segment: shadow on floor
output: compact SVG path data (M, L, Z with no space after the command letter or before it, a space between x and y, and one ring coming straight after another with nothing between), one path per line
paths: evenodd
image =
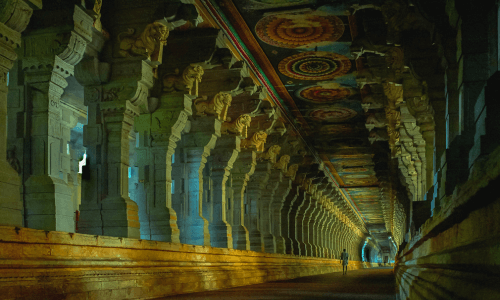
M162 298L166 300L183 300L187 299L208 300L248 300L252 299L271 300L299 299L304 300L348 299L361 300L391 300L395 299L395 281L392 267L386 268L378 268L350 271L344 276L341 272L305 277L283 281L277 281L254 285L207 292L195 293Z

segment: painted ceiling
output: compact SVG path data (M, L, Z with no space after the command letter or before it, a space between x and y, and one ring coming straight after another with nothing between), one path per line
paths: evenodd
M367 225L384 223L374 159L376 149L372 144L373 140L380 140L380 136L375 136L377 124L377 117L374 112L365 113L362 104L368 100L366 88L360 89L355 77L362 67L362 63L351 53L350 48L353 40L363 29L362 21L351 14L350 9L354 4L363 5L363 1L347 0L338 1L302 0L222 0L213 2L229 21L231 27L255 59L278 94L281 101L308 143L314 147L333 175L346 196L352 200Z

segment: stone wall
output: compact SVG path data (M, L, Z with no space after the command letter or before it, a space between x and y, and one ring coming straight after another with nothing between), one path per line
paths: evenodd
M423 299L500 299L500 289L498 282L500 275L499 269L500 257L499 253L500 245L500 199L497 193L497 188L500 182L500 148L487 157L483 157L477 160L471 171L471 175L466 183L458 187L455 192L441 209L440 213L434 216L423 225L418 233L402 251L396 264L396 279L399 286L398 299L410 299L414 300Z
M1 226L0 231L0 299L27 299L36 295L44 299L121 299L152 298L182 293L198 292L261 283L274 280L281 280L340 271L342 267L337 260L277 254L260 253L252 251L227 249L142 240L20 228ZM350 264L349 269L370 268L372 264L355 261Z

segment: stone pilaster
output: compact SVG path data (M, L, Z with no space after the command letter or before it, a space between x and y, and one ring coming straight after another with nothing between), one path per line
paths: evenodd
M137 151L139 157L141 178L146 184L146 191L147 197L138 201L147 201L147 210L148 216L146 221L140 221L147 224L150 229L152 240L175 242L179 242L179 230L177 222L177 213L172 204L172 186L176 183L180 189L178 192L182 192L182 180L178 180L174 184L172 172L174 155L188 122L188 117L192 115L192 96L180 93L162 95L159 100L159 108L153 112L144 114L136 118L135 128L144 136Z
M62 32L58 29L51 29L37 28L24 37L24 48L22 63L22 68L24 72L25 83L32 102L32 109L28 115L31 138L27 139L25 146L30 152L29 176L25 183L26 226L30 228L61 231L74 232L74 213L71 198L71 191L67 183L67 177L62 162L69 162L63 136L61 97L68 84L66 78L74 74L74 68L83 57L87 44L92 40L92 27L93 19L78 6L74 6L73 16L67 20L73 23ZM55 41L64 34L70 36L68 41L61 41L61 46L55 49L48 43Z
M288 177L284 176L279 183L274 195L273 200L270 206L271 208L271 231L275 238L276 244L276 253L286 254L285 236L288 236L288 225L283 226L282 221L283 223L282 212L285 211L288 213L289 205L285 206L284 204L290 191L292 187L292 179ZM282 174L286 176L286 173Z
M212 203L213 209L213 218L209 226L212 247L233 248L232 228L226 219L227 200L226 195L226 185L231 171L240 151L240 143L241 141L239 136L225 135L217 139L215 148L213 151L211 167L211 177L213 181L213 199Z
M249 209L248 204L245 203L247 184L254 172L257 164L256 159L256 152L251 150L242 150L237 159L231 172L234 202L233 213L232 233L233 239L233 248L240 250L250 250L249 232L245 226L245 211Z
M182 238L182 242L188 244L210 246L210 237L208 220L203 215L203 205L207 205L213 200L208 198L204 201L204 181L210 178L204 178L204 172L207 160L216 144L216 141L220 135L221 121L214 117L209 116L195 119L191 123L191 128L190 133L186 134L183 145L183 149L186 159L186 163L188 175L188 185L189 189L188 194L188 214L183 221L186 227L186 236Z
M260 210L260 198L262 197L264 185L267 183L271 169L272 164L266 161L262 162L258 162L253 175L248 183L247 190L247 199L249 210L247 215L248 219L245 217L245 224L249 232L250 248L253 251L264 252L264 245L261 230L261 223L259 219L262 218L262 213Z
M261 232L264 245L265 252L270 253L276 253L276 241L274 236L271 231L271 204L275 195L275 192L278 186L281 181L283 176L281 171L276 169L272 169L270 173L269 178L266 183L264 183L260 200L259 204L260 218L259 227Z
M21 45L21 34L29 23L33 10L30 6L28 1L15 1L11 0L3 2L4 8L0 14L1 21L0 26L1 39L0 40L0 129L0 225L17 226L23 226L23 205L21 200L20 191L21 181L19 176L21 163L17 157L13 155L6 161L7 155L7 93L8 93L7 80L9 71L13 66L14 62L17 58L17 54L13 51ZM17 106L20 106L21 98L17 95ZM9 120L10 125L15 120ZM41 7L41 3L37 4ZM11 9L4 9L7 7Z
M281 209L281 234L284 239L285 247L285 254L293 254L292 240L295 236L295 223L293 222L295 219L291 217L291 210L299 195L300 189L299 185L292 181L289 193L286 196Z

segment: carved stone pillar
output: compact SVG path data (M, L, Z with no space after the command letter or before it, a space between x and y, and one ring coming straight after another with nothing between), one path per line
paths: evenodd
M295 176L295 172L297 171L298 165L294 165L287 169L288 168L281 169L283 177L279 183L271 204L271 231L275 238L276 244L276 253L286 254L285 237L288 237L288 223L285 227L283 223L282 225L283 219L282 214L285 210L288 214L289 208L289 203L285 208L284 204L290 191L292 188L292 182ZM281 158L285 157L286 159L287 154Z
M41 8L41 1L15 1L12 0L3 2L2 12L0 12L0 33L2 37L0 45L0 85L0 225L15 226L23 226L23 206L20 195L20 191L21 181L19 176L21 163L16 156L9 157L9 161L6 160L7 156L7 96L8 90L7 83L8 73L17 57L14 51L16 48L21 46L21 34L29 23L33 9L28 3ZM22 100L19 97L18 102Z
M61 164L64 161L69 162L69 158L66 153L66 146L63 142L62 114L60 100L63 93L68 84L65 79L73 74L75 65L79 63L83 56L87 45L92 40L92 27L93 19L78 6L74 6L73 17L67 21L73 23L63 32L52 30L48 34L45 28L37 28L24 37L24 47L22 65L26 87L32 102L32 109L28 115L31 136L26 145L31 150L30 165L30 175L25 183L26 226L31 228L72 232L75 230L73 206L71 202L71 192ZM53 48L49 43L66 34L69 39L61 39L59 47Z
M144 135L144 148L141 142L141 147L137 150L138 154L146 162L141 162L141 168L146 168L139 173L147 172L149 173L140 177L146 177L147 183L147 207L149 216L147 222L151 232L150 239L160 241L179 242L179 231L177 223L177 214L172 204L172 188L173 184L172 173L172 162L175 151L188 122L188 116L192 116L192 96L180 93L164 94L159 99L159 108L153 112L136 117L135 129ZM182 190L182 182L178 179L176 183ZM138 201L146 201L145 198Z
M264 252L264 245L260 228L260 224L259 220L262 216L259 203L262 195L263 186L268 179L272 164L266 161L264 162L258 162L253 175L248 182L247 191L247 202L248 208L245 220L245 225L249 232L250 248L253 251Z
M240 250L250 250L249 232L245 226L245 212L248 208L245 202L247 185L255 170L257 152L250 150L242 149L237 159L231 172L234 202L233 213L232 233L233 241L233 248Z
M226 220L226 184L231 170L240 150L240 143L241 141L239 136L227 136L225 135L217 139L215 149L213 150L211 166L211 177L213 184L213 198L212 202L213 210L213 214L212 221L209 225L210 234L212 247L229 248L233 248L232 227Z
M295 237L295 225L293 221L296 220L291 217L291 211L292 207L300 193L300 186L294 182L295 178L290 180L292 181L290 190L285 199L282 206L281 211L281 234L284 239L285 247L285 254L293 254L292 239L296 238Z
M304 223L306 213L311 205L312 200L311 189L311 178L304 179L303 188L305 193L303 197L299 198L299 200L302 200L297 210L296 219L296 239L298 243L298 248L297 250L300 255L304 256L308 255L307 247L309 249L308 240L308 228L305 228ZM307 222L309 221L307 218Z
M215 147L217 138L220 137L221 121L214 117L208 116L195 119L191 123L191 128L190 133L186 134L183 144L183 148L186 158L186 163L188 175L188 185L189 189L188 193L189 205L188 214L183 222L186 224L186 236L182 238L182 242L188 244L210 246L210 241L209 224L207 220L203 215L204 195L204 181L209 179L204 177L204 169L211 152ZM210 202L213 200L208 197L206 201Z
M274 236L271 231L271 204L277 188L282 179L283 175L281 171L277 169L272 169L268 179L266 183L264 183L260 200L259 204L260 218L259 227L261 232L264 245L265 252L270 253L276 253L276 241Z

